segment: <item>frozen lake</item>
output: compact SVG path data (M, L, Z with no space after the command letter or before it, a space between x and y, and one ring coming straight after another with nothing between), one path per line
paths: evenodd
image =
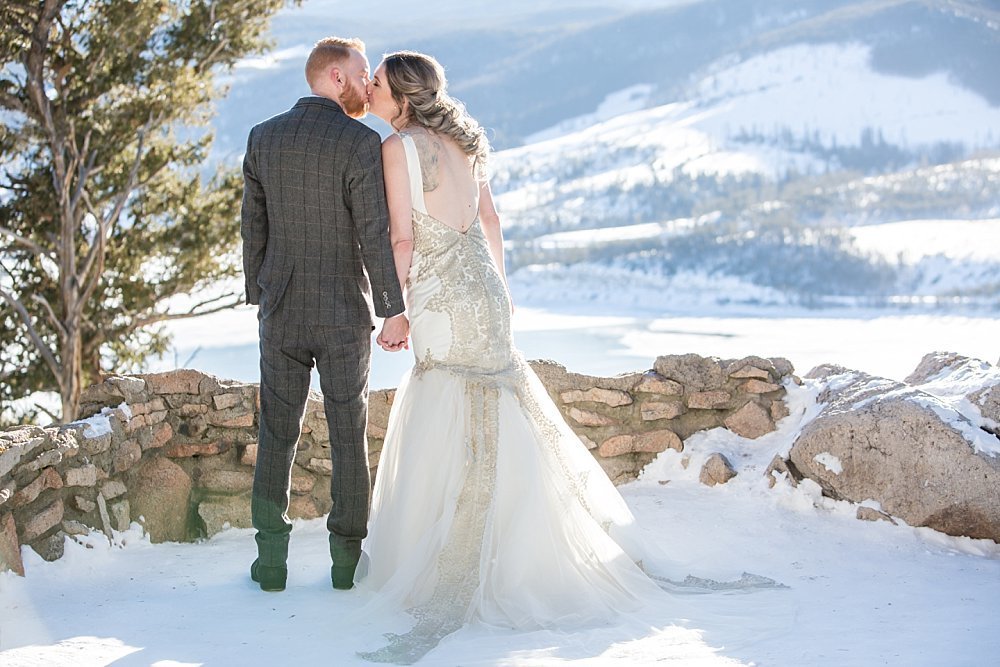
M739 358L750 355L788 358L801 376L820 363L832 363L901 381L915 368L924 354L938 350L954 352L996 363L1000 354L1000 316L987 316L857 310L825 311L762 310L698 315L649 315L641 317L554 312L520 307L514 315L515 342L528 359L552 359L574 372L604 376L649 369L658 355L692 353L723 358ZM152 364L151 371L191 366L227 379L254 381L259 380L256 309L244 307L230 312L170 323L175 336L174 353ZM371 382L372 389L393 387L412 362L412 352L385 353L375 345Z

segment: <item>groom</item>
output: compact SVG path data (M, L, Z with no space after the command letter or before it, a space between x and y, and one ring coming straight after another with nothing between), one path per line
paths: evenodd
M306 77L313 95L300 99L290 110L260 123L251 130L243 164L245 182L241 220L246 302L258 305L261 371L259 437L251 509L259 555L251 567L251 576L265 592L285 589L290 522L287 516L291 472L314 363L318 369L330 439L332 508L328 518L333 587L350 589L367 525L371 487L366 442L368 380L374 315L385 318L379 338L390 349L402 349L409 331L389 240L379 135L356 120L367 113L368 64L361 40L330 37L317 42L306 63Z

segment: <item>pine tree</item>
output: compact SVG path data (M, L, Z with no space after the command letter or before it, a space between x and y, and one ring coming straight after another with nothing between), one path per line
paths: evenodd
M210 286L237 275L238 216L241 182L236 169L220 169L207 178L204 163L213 136L205 129L215 100L224 92L218 81L242 57L265 50L264 34L271 18L288 0L1 0L0 7L0 155L0 402L45 389L61 395L61 421L76 419L81 390L103 371L134 367L149 355L165 351L168 340L156 323L231 307L239 303L240 294L211 292ZM187 297L179 307L176 297Z

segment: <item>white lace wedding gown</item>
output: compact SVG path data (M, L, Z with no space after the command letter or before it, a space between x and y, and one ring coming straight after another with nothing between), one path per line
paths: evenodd
M404 635L389 635L389 645L361 656L373 661L410 664L434 647L441 638L471 621L519 629L566 628L605 622L633 608L659 588L642 572L642 547L628 507L609 479L562 418L540 381L512 345L509 299L478 220L464 233L428 215L424 201L419 159L413 138L404 135L413 204L414 253L408 280L407 310L416 365L402 380L394 400L376 480L369 534L357 580L361 590L376 591L376 601L409 610L417 623Z

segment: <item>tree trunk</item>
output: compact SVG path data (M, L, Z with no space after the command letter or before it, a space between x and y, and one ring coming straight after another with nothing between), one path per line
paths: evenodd
M78 418L79 400L82 389L82 337L79 327L69 323L67 334L63 342L61 353L61 376L60 388L62 408L61 423L68 423Z

